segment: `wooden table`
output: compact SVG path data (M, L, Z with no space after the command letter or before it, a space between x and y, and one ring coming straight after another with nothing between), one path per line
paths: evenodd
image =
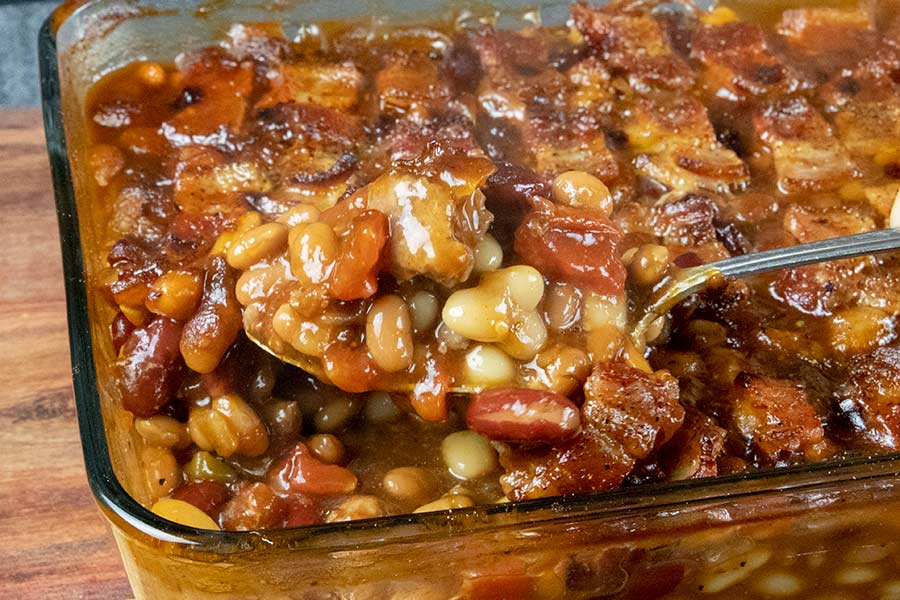
M75 414L68 349L63 281L53 195L39 110L0 111L0 454L0 598L20 599L85 598L120 599L130 597L131 592L111 533L91 494L86 481Z

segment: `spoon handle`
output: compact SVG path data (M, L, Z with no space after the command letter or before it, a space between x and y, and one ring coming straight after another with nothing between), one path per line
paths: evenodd
M663 315L687 297L708 287L712 281L724 278L737 279L790 267L795 267L900 249L900 229L889 228L880 230L803 244L730 258L708 264L686 269L661 287L644 308L632 331L632 341L636 347L642 348L645 342L644 335L654 320Z
M730 278L741 278L782 269L878 253L900 248L900 229L890 228L797 245L763 252L733 257L712 263L706 267L718 270L722 276Z

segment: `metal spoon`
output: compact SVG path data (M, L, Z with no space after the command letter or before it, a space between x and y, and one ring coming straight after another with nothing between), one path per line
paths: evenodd
M735 257L709 264L684 269L668 279L663 281L644 305L638 309L634 327L630 336L635 347L642 350L646 344L646 332L653 322L670 311L673 307L686 298L728 278L736 279L787 268L878 253L900 248L900 229L885 229L752 254ZM329 381L320 359L300 353L288 346L282 351L274 350L245 328L248 338L261 348L282 361L297 367L323 381ZM387 383L388 391L410 391L415 386L414 382L400 376ZM451 391L458 393L471 393L479 390L476 386L456 384Z
M689 296L716 284L723 283L726 278L737 279L788 268L873 254L900 249L900 229L889 228L870 232L845 236L768 251L734 257L712 263L684 269L661 284L639 311L631 336L632 343L641 350L645 345L647 330L655 320L668 313L673 307Z

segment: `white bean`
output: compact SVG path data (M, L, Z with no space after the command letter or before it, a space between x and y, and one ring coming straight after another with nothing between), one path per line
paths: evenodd
M493 387L508 383L515 379L515 365L512 359L497 347L490 345L477 345L468 351L465 356L464 376L467 383L477 387Z
M465 430L450 434L442 441L442 455L445 463L452 474L459 479L474 479L483 476L497 469L497 453L486 438L473 431Z
M503 252L501 246L493 236L486 234L479 243L475 250L474 273L482 273L499 269L503 261Z

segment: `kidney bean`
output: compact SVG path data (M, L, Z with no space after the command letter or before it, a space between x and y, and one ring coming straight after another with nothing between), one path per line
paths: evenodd
M116 315L110 325L110 332L114 351L118 354L136 327L130 322L124 314L120 311Z
M124 408L139 417L150 417L169 401L180 385L182 375L181 358L179 351L179 341L182 335L182 324L168 318L158 317L145 326L134 330L121 349L118 364L120 375L119 380Z
M347 301L369 297L376 292L378 285L377 278L382 251L389 237L389 225L387 217L381 212L367 209L352 219L348 232L341 239L340 248L329 284L330 295L338 299Z
M229 499L229 490L224 484L212 481L191 482L180 487L172 494L171 498L187 502L198 508L216 520L222 507Z
M516 231L514 248L523 260L549 278L574 284L601 294L616 295L622 292L626 276L626 270L617 252L617 246L622 236L621 232L599 212L550 204L544 201L535 201L535 208L524 220Z
M321 510L314 498L308 496L298 495L291 495L286 498L286 515L284 523L284 527L298 527L320 523L322 520Z
M305 444L299 442L279 460L274 463L268 473L268 481L272 488L281 493L294 493L318 495L345 494L353 492L357 485L357 478L353 473L344 467L326 464L315 458Z
M549 444L572 439L580 431L580 413L578 407L564 396L555 392L517 388L504 388L485 391L473 396L467 411L467 423L469 428L491 439L499 441Z
M204 283L203 297L198 311L187 323L184 327L180 344L181 352L188 366L195 371L202 373L208 373L214 370L237 336L242 327L242 319L240 306L235 296L235 277L222 256L216 256L211 259Z
M283 499L277 495L271 487L263 483L256 482L239 485L234 497L223 507L221 514L221 524L224 529L236 531L245 531L270 528L278 526L282 523L286 512L286 507Z

